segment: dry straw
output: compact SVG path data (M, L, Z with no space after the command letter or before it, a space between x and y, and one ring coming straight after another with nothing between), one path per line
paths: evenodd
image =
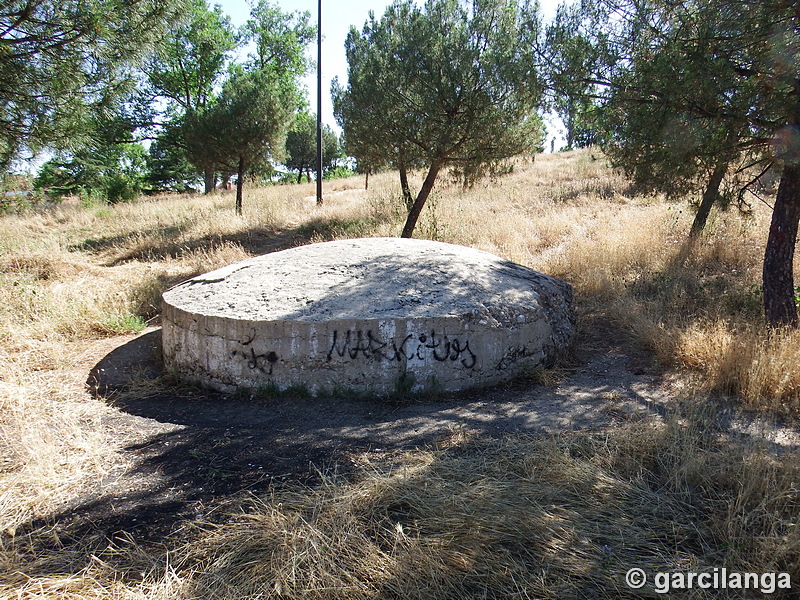
M797 457L771 458L754 448L727 445L710 430L701 413L658 427L636 425L604 435L578 434L464 441L448 449L395 455L383 463L365 465L355 482L329 480L319 487L282 493L267 499L251 499L222 526L214 527L184 552L185 566L191 565L191 583L185 593L205 598L355 599L572 598L618 598L654 595L652 590L632 591L623 583L626 570L637 566L652 575L666 571L711 570L714 566L743 571L789 571L795 581L800 575L800 541L794 519L800 507L796 489L800 467ZM694 591L692 598L740 598L740 592Z
M327 481L325 485L245 502L229 524L195 532L192 546L181 552L179 534L160 547L146 547L136 540L61 540L53 516L99 487L108 473L124 471L134 459L103 421L116 410L86 390L86 375L107 343L116 344L148 323L157 325L160 293L179 280L250 256L315 241L362 236L398 235L404 219L396 173L373 176L366 192L361 177L338 181L326 190L325 207L316 209L313 185L264 187L247 192L244 217L235 217L230 194L158 197L111 207L66 202L56 207L0 218L0 598L489 598L618 598L630 593L619 577L630 566L671 569L708 566L798 573L797 455L777 455L723 436L710 417L677 418L664 428L630 427L606 435L566 434L551 437L461 441L450 449L390 456L392 461L368 466L355 481ZM703 406L712 393L768 416L796 417L800 404L800 344L795 331L766 331L762 325L759 277L769 210L758 204L746 219L732 211L716 213L690 255L683 250L692 215L684 201L635 197L595 150L519 160L509 174L467 190L443 178L418 224L420 236L491 251L573 282L583 329L609 321L687 381Z

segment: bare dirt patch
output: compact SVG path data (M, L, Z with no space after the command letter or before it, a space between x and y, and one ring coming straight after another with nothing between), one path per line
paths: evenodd
M170 382L161 367L159 329L151 329L136 337L122 337L99 343L87 383L111 408L102 423L130 460L122 463L97 486L50 519L69 536L98 535L112 537L122 531L144 541L159 541L184 523L205 518L218 502L244 492L261 495L288 482L315 484L323 473L349 474L365 458L376 459L398 450L446 446L463 436L499 437L511 434L575 430L600 431L634 421L660 422L668 412L674 412L687 395L682 382L664 371L649 354L638 349L612 326L598 319L580 341L567 366L499 387L446 397L384 401L342 397L331 398L227 396ZM752 419L733 419L730 412L720 408L714 418L739 435L765 436L765 429ZM770 430L776 452L797 444L796 431L782 428L780 437Z

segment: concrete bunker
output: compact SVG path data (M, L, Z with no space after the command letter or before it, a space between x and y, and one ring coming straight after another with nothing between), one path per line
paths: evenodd
M569 344L574 332L571 285L483 251L439 242L393 238L366 238L313 244L248 259L183 282L163 294L162 333L165 366L185 380L225 392L269 387L278 390L305 388L311 394L359 392L379 396L393 395L400 389L413 392L438 391L451 392L508 381L523 372L547 364Z

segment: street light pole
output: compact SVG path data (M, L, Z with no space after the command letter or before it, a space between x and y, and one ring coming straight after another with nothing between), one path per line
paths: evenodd
M316 165L317 175L316 198L317 207L323 205L322 186L322 94L322 43L321 22L322 0L318 0L318 59L317 63L318 77L317 112L317 148Z

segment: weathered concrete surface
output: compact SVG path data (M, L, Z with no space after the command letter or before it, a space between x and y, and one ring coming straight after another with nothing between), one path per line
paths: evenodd
M454 391L508 380L525 371L548 363L569 344L575 327L570 285L480 250L436 242L390 238L369 238L314 244L249 259L184 282L163 294L163 352L166 366L188 380L226 392L247 388L304 386L313 394L350 390L381 396L408 389Z

